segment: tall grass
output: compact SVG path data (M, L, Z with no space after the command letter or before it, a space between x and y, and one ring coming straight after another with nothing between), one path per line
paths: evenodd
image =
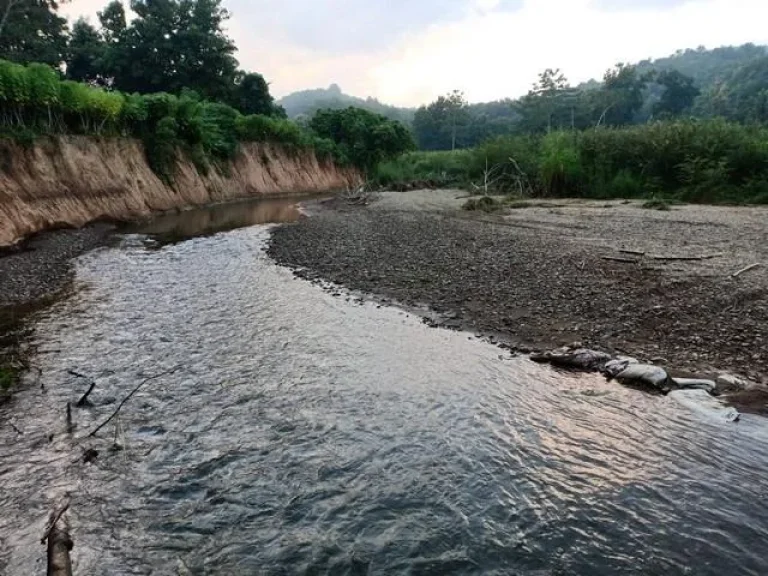
M624 128L605 128L581 132L563 131L541 136L514 136L497 138L472 149L457 152L413 153L380 165L377 175L379 183L386 186L409 181L434 180L437 185L450 184L479 189L491 171L494 190L500 193L521 192L533 196L560 196L602 198L664 197L691 202L768 202L768 129L731 123L719 119L660 122Z

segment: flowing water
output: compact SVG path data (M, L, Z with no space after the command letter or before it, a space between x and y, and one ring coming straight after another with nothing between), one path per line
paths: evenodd
M405 312L328 291L295 278L264 255L270 227L256 226L154 246L139 235L127 235L118 246L93 252L78 261L75 292L36 318L31 347L33 370L24 389L0 410L2 426L0 430L0 573L16 576L45 573L44 547L39 544L48 514L69 493L75 575L268 574L526 574L601 575L626 574L765 575L768 571L768 436L759 417L726 426L701 420L670 399L648 396L590 375L565 375L513 357L465 333L429 328ZM210 211L159 223L156 230L194 236L220 227ZM68 369L96 378L93 407L74 409L75 431L67 434L64 406L79 399L89 384ZM86 437L141 380L171 369L176 371L146 383L95 439ZM94 462L82 463L84 451L93 448L100 453Z

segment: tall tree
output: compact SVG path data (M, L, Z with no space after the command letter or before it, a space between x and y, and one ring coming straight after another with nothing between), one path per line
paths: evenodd
M425 149L434 150L456 149L465 145L463 141L463 132L470 119L469 108L463 93L456 90L444 96L441 96L434 102L417 110L414 117L413 126L420 146Z
M234 107L244 114L252 114L273 115L276 110L273 97L270 94L268 84L262 75L257 73L241 73L236 85L233 88L233 96L229 103Z
M55 0L0 0L0 58L20 63L40 62L57 67L65 60L67 38L67 29L66 20L57 14L59 3Z
M230 14L221 6L221 0L131 0L131 7L136 16L122 32L122 16L114 5L102 14L102 24L108 23L109 58L115 79L115 87L128 92L166 92L178 93L185 87L194 90L207 98L224 100L231 96L237 73L237 62L234 57L235 45L222 29Z
M599 117L598 123L606 123L612 125L624 125L631 124L643 104L643 90L647 81L638 74L636 66L620 63L614 68L607 71L604 77L604 83L601 93L603 110Z
M68 79L84 82L90 82L99 79L103 74L103 60L106 47L98 31L88 22L81 18L73 26L69 42L66 66L66 75Z
M694 84L694 80L690 77L683 74L675 70L666 70L659 73L655 82L662 86L663 90L660 99L654 106L654 115L661 115L678 116L693 106L694 102L700 91Z

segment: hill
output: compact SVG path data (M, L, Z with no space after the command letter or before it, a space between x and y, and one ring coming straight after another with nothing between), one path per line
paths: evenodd
M289 117L294 119L311 116L319 109L340 109L352 106L361 108L384 116L390 119L400 121L409 126L413 119L414 109L396 107L384 104L373 98L362 98L345 94L337 84L332 84L328 89L321 88L294 92L280 99L277 103L284 108Z

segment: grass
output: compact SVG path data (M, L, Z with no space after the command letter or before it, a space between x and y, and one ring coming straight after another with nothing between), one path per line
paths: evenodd
M501 210L505 207L504 203L490 196L481 196L483 197L469 199L463 206L463 210L470 211L480 211L488 213L493 213Z
M19 375L18 370L9 366L0 366L0 396L8 394L13 386L17 383Z

